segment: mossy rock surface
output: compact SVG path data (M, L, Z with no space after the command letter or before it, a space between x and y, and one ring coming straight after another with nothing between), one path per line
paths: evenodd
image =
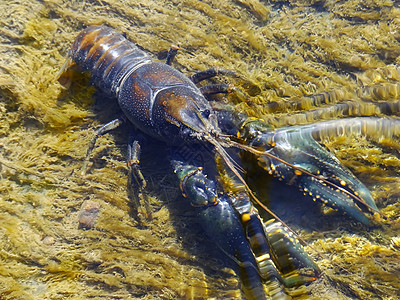
M169 174L167 158L158 151L160 144L150 142L143 150L143 171L149 183L149 198L153 219L149 222L135 215L129 193L125 161L127 130L121 129L100 138L92 156L88 174L83 178L80 173L89 141L95 128L118 116L118 106L88 84L87 77L78 78L67 91L56 80L72 42L81 29L93 24L107 24L124 34L157 60L173 42L181 47L173 66L188 75L212 67L219 67L236 71L260 87L261 91L246 103L234 97L222 98L234 109L265 120L275 127L312 123L319 120L347 117L334 108L328 112L322 108L340 103L358 103L355 114L384 116L375 104L385 102L397 103L400 99L400 10L393 1L263 1L222 0L218 1L108 0L96 1L17 0L0 2L0 299L176 299L241 298L239 281L215 246L208 241L179 191L173 175ZM344 215L330 212L322 216L319 209L291 220L299 205L294 200L286 199L280 215L315 249L324 254L324 259L307 247L325 275L307 287L314 299L395 299L400 289L400 185L398 140L384 140L379 143L352 137L328 140L326 144L371 190L379 207L387 217L380 227L367 229ZM79 218L88 200L99 212L92 229L79 228ZM319 94L327 104L315 107L309 96ZM220 78L224 82L236 84L234 79ZM285 193L287 198L298 198L297 194Z

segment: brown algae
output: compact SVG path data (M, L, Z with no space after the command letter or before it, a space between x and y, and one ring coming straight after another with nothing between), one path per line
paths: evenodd
M223 99L235 108L279 126L310 123L323 119L336 119L346 114L336 109L326 112L320 108L350 102L354 114L384 116L376 103L389 102L394 108L400 100L400 46L399 41L400 9L391 1L261 1L222 0L218 1L176 0L99 1L17 0L0 4L0 244L0 299L131 298L155 299L198 298L240 298L239 281L199 229L193 216L187 211L171 176L150 163L144 168L149 184L153 220L148 222L135 216L128 196L125 151L126 135L118 131L100 138L91 160L93 164L85 178L78 175L94 128L112 119L116 110L104 112L105 104L92 104L100 97L84 78L76 81L65 91L56 80L71 43L79 31L90 24L106 24L126 34L128 38L156 57L174 43L182 47L173 66L187 74L213 67L220 67L236 71L257 84L262 90L247 103L231 98ZM326 275L307 288L316 299L393 299L400 288L400 256L398 240L400 236L399 169L399 140L369 141L361 137L326 140L326 144L370 189L387 219L381 219L382 226L368 230L345 216L327 211L324 217L302 216L303 223L290 224L315 248L330 259L323 259L308 249ZM80 208L85 201L94 201L99 207L99 213L89 230L79 229ZM310 95L318 95L327 103L316 108ZM285 210L295 209L295 203L289 201ZM150 151L142 159L151 158Z

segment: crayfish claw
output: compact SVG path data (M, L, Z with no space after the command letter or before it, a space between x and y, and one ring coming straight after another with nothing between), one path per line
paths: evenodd
M317 200L328 206L346 213L358 221L366 225L371 225L371 222L366 213L372 214L379 211L370 192L362 182L356 177L330 152L323 147L314 139L308 126L298 126L278 129L274 131L267 131L260 134L250 142L250 145L258 147L264 143L267 145L268 155L263 155L257 158L259 161L263 161L262 165L270 167L266 170L289 184L297 185L304 194L309 196L315 201ZM275 146L271 148L271 139Z
M251 202L246 192L238 187L237 193L221 194L216 193L216 181L207 178L198 167L173 160L172 164L180 182L181 190L185 196L196 209L201 224L207 235L211 237L223 252L235 263L234 268L241 278L242 288L248 299L266 299L268 295L275 299L290 299L290 288L299 288L304 284L312 281L319 277L320 271L291 232L279 222L272 219L264 224L256 209Z
M346 213L358 221L366 225L371 225L371 215L379 211L371 194L367 187L329 151L316 141L314 136L318 136L319 131L318 123L310 125L294 126L275 129L259 119L250 118L243 114L226 111L220 111L217 116L219 125L222 131L233 138L239 143L244 145L242 153L242 161L244 165L244 169L251 170L256 166L260 167L275 177L290 185L297 185L299 189L314 200L333 208Z

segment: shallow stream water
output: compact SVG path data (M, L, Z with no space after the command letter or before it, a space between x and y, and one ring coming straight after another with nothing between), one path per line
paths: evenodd
M216 247L207 239L180 193L158 144L150 141L143 150L143 171L149 183L149 200L153 219L149 222L135 215L127 185L127 170L125 164L127 134L124 128L100 138L92 156L88 174L82 178L80 172L90 138L97 127L113 119L118 112L117 105L90 86L85 78L79 78L66 90L56 80L72 42L80 30L91 24L106 24L121 32L156 59L161 58L173 42L181 47L173 66L188 75L214 66L236 71L259 86L262 91L247 102L232 96L222 98L230 107L266 121L275 127L312 123L320 120L347 117L337 110L318 110L338 103L352 101L359 104L349 115L384 115L376 111L374 103L389 102L397 103L400 99L400 7L396 1L289 1L227 0L211 1L103 0L99 1L33 0L0 1L0 299L7 299L241 299L240 282ZM397 299L400 288L400 160L398 140L369 141L362 137L332 139L323 143L367 185L387 219L381 221L381 226L366 228L343 214L320 209L312 200L297 203L298 195L292 188L281 193L282 187L269 191L271 202L280 201L276 211L314 248L325 255L324 259L307 248L325 275L307 287L312 299ZM79 211L86 200L97 202L100 212L93 230L78 229ZM306 96L324 94L328 103L317 107L310 105L296 106ZM316 208L306 212L300 208L304 205ZM235 84L235 79L220 78L224 82Z

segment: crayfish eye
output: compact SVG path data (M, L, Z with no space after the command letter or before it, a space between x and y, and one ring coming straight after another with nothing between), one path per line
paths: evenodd
M210 114L210 110L207 109L203 111L202 114L205 118L208 118Z

